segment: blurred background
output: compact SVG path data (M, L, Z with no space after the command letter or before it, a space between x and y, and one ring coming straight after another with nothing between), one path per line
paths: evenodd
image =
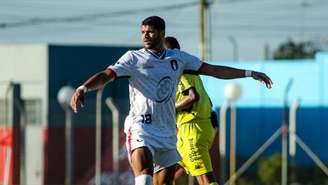
M273 88L269 90L262 85L250 79L226 81L202 76L205 87L219 116L220 128L211 152L215 173L220 184L238 185L328 185L328 84L328 0L191 0L167 1L133 0L110 1L100 0L89 1L81 0L52 1L30 0L0 0L0 184L44 185L75 184L120 184L124 185L133 184L133 176L128 164L123 129L123 121L129 110L128 87L128 79L120 79L110 84L102 91L88 93L87 98L87 106L78 114L74 114L67 108L67 103L75 88L82 84L89 76L115 62L128 50L138 49L142 47L140 36L140 23L146 16L157 15L163 17L167 23L166 36L176 36L180 42L182 49L195 55L212 64L262 71L268 74L273 80ZM178 184L196 184L194 179L179 179Z

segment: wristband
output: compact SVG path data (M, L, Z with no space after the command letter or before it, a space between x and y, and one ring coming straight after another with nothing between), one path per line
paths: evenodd
M84 92L85 94L88 90L87 87L83 85L79 86L76 90L80 90Z
M252 77L252 71L248 70L245 70L245 77Z

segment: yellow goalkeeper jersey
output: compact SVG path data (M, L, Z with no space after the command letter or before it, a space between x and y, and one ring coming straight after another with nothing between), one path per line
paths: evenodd
M206 92L202 82L199 76L193 75L186 75L188 74L182 75L182 76L178 86L176 94L176 101L179 101L184 95L184 94L189 88L194 87L199 95L199 100L195 103L193 105L191 109L192 110L186 110L178 111L177 113L176 120L178 128L181 124L183 124L192 121L203 120L210 119L212 106L211 102Z

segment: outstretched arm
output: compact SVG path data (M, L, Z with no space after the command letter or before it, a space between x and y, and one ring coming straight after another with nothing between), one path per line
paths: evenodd
M71 107L74 112L77 113L78 111L77 107L78 101L80 101L82 108L85 104L84 94L88 91L104 88L105 84L111 81L115 78L115 73L112 71L108 69L105 70L100 72L99 72L89 78L83 85L76 89L76 90L74 94L71 99L70 104Z
M265 74L260 72L254 71L248 71L240 69L229 67L216 65L212 65L207 63L203 63L203 64L199 70L200 74L211 76L222 79L232 79L248 77L252 77L252 78L261 82L265 84L267 88L271 88L272 86L272 82L270 78Z

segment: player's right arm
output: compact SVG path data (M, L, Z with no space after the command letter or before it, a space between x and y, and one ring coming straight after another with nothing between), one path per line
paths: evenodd
M101 89L109 82L115 79L115 72L109 69L105 69L107 70L104 70L95 74L88 79L83 85L76 89L76 90L71 99L70 104L71 107L74 112L76 113L78 112L77 105L79 101L80 101L82 108L85 104L85 94L87 91L98 90L96 89Z
M130 51L128 51L114 64L109 66L108 68L91 76L83 85L78 88L71 99L70 105L73 110L75 113L78 111L77 106L78 102L80 102L82 107L85 105L85 96L84 96L87 91L95 90L103 88L107 83L113 80L117 77L131 76L133 72L134 68L133 61L133 57Z

